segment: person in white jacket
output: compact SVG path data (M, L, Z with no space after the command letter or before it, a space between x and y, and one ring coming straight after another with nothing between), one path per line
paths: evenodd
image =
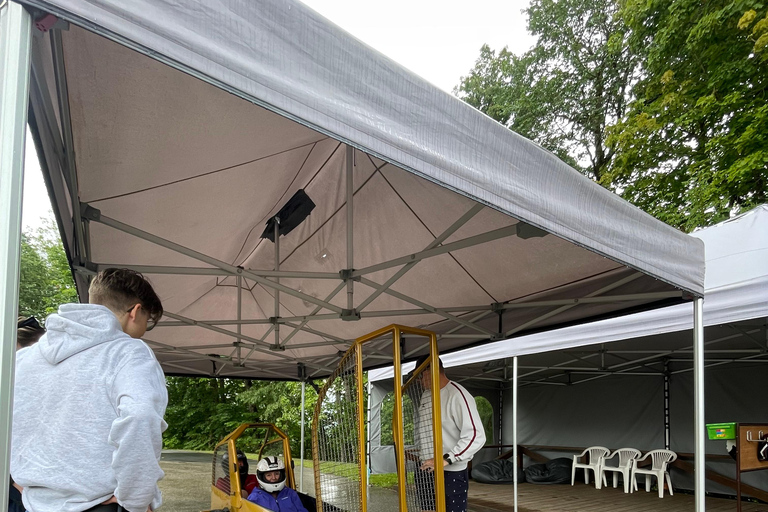
M425 390L418 407L419 420L414 433L416 438L420 462L416 475L416 482L421 508L425 511L435 511L434 486L434 472L436 467L444 470L446 512L467 512L468 478L468 463L477 451L484 446L486 439L485 433L474 398L463 386L448 379L445 373L442 361L438 359L439 363L442 443L442 459L435 462L431 431L431 378L429 365L421 374L421 384ZM428 358L424 356L415 363L417 370Z
M167 426L163 418L168 400L164 374L152 351L140 338L163 315L162 303L149 283L139 273L124 269L106 269L94 278L89 289L89 304L66 304L46 319L47 332L36 345L17 351L11 454L11 473L13 480L21 486L23 505L31 512L131 511L143 512L160 507L161 497L157 483L164 475L159 465L163 432Z

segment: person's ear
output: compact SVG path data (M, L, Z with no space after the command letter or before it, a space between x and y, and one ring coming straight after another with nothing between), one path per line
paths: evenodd
M140 310L141 306L141 305L137 303L128 312L129 317L133 323L137 321L138 311Z

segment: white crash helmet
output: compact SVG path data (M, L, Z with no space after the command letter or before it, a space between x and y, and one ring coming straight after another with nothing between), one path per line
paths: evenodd
M258 462L256 469L256 474L258 482L261 488L268 492L279 492L285 487L286 475L285 466L282 460L281 460L276 457L265 457ZM265 472L280 471L280 478L278 482L270 482L265 479Z

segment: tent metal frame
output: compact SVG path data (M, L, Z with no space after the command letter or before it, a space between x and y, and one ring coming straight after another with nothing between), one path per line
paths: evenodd
M633 273L583 297L546 301L515 301L507 303L438 308L396 291L391 288L406 272L425 259L464 248L470 247L508 236L519 235L526 225L521 223L443 245L439 245L483 209L483 205L476 204L441 234L422 251L409 256L396 258L378 265L357 271L342 269L339 273L321 272L279 271L279 238L276 234L274 270L252 270L230 264L106 216L86 203L82 203L83 218L87 222L96 222L207 264L215 268L173 267L111 264L86 262L75 269L82 274L91 275L104 268L119 266L147 273L231 276L236 277L238 285L237 319L199 320L168 311L164 315L172 320L160 322L160 326L184 326L197 327L233 337L238 354L231 364L242 365L255 351L275 355L285 349L287 342L297 333L301 331L318 336L320 344L338 345L340 350L348 347L354 340L341 338L306 325L309 321L339 319L354 321L363 317L383 317L405 315L437 314L457 325L439 338L477 339L503 339L581 304L672 298L683 296L681 291L645 293L604 297L600 296L639 277L641 273ZM274 291L275 297L275 316L267 319L242 319L242 285L244 278ZM495 311L532 307L553 307L556 308L506 332L496 332L475 323ZM324 301L280 283L279 277L330 279L338 279L341 283ZM316 304L317 307L311 315L280 317L279 292ZM347 305L354 304L354 288L350 289L350 284L356 280L373 289L373 293L356 308L344 309L329 302L343 289L347 289ZM388 294L416 306L416 310L360 311L381 294ZM380 284L363 276L369 273L399 265L400 269L384 283ZM268 331L261 339L242 334L242 325L271 325ZM348 255L347 264L352 263L353 248L352 229L347 229ZM280 324L294 329L283 341L279 337ZM453 313L476 313L482 313L469 320ZM454 334L459 328L468 328L476 333ZM251 350L243 359L239 354L241 346ZM232 344L206 345L207 348L224 348ZM328 370L326 366L308 363L312 368ZM269 343L266 338L274 332L275 343ZM218 326L236 326L236 332ZM351 182L347 178L347 193L351 192ZM303 344L291 348L318 346ZM317 314L324 309L332 312Z

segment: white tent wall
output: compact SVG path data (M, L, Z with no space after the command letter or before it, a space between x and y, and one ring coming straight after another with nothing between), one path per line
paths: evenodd
M664 448L663 377L617 376L572 386L523 386L518 391L518 445L572 446L576 447L598 445L612 448L633 447L645 451L656 448ZM512 394L510 389L505 395L504 404L503 432L505 438L512 439ZM549 457L571 457L561 452L548 452Z

